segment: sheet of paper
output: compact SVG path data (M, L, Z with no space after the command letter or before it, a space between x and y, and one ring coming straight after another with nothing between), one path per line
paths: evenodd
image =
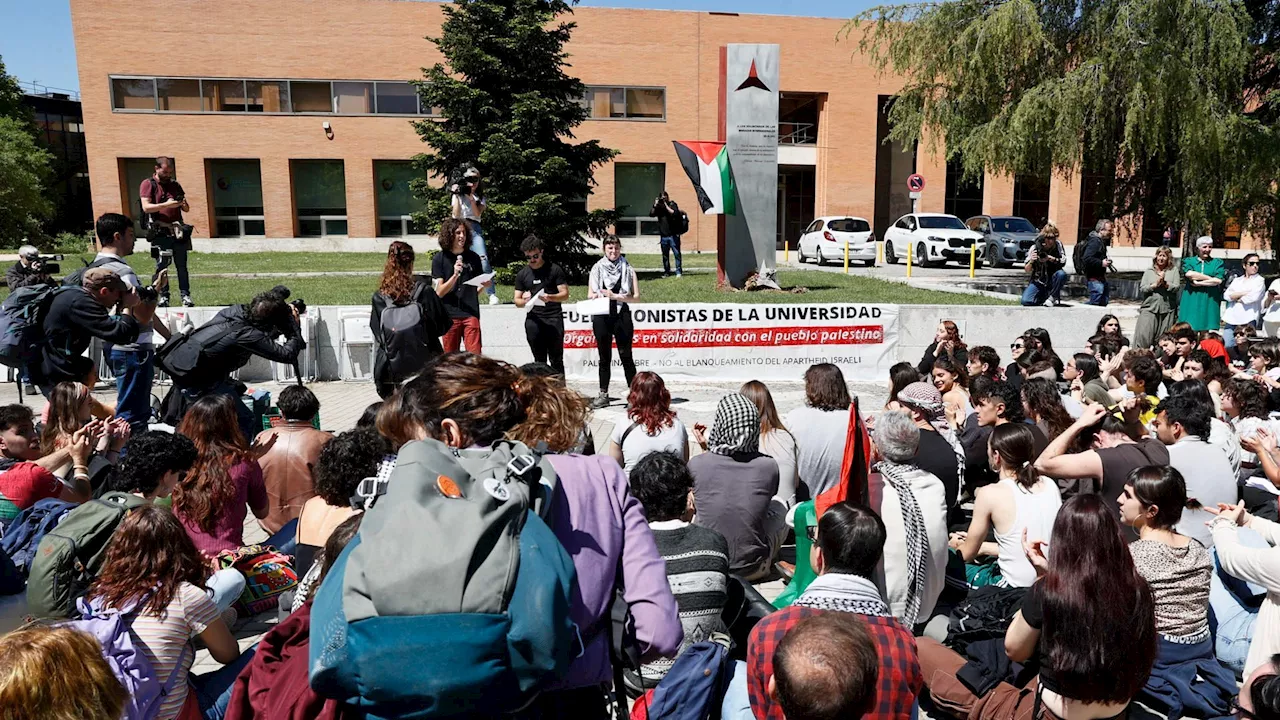
M525 307L527 309L546 306L545 294L545 290L539 290L531 299L526 302Z
M491 281L495 274L491 272L482 274L481 274L465 282L464 284L469 286L480 287L483 283Z
M605 315L609 314L610 304L609 298L596 298L578 302L576 305L576 309L579 314L584 316Z

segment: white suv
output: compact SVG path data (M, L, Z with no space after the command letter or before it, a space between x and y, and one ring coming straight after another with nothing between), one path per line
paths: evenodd
M908 245L911 249L912 263L926 266L954 261L964 265L968 264L972 245L984 239L981 234L971 230L956 216L937 213L911 213L903 216L885 232L885 260L892 265L906 258ZM984 247L979 243L975 265L980 267L984 256Z
M797 244L797 254L800 264L812 259L820 265L828 261L843 262L847 243L850 262L860 262L869 267L874 266L876 257L876 241L869 222L861 217L832 216L816 218L806 229Z

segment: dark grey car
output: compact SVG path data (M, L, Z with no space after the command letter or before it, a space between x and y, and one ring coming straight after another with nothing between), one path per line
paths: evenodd
M1027 251L1031 248L1038 233L1034 225L1025 218L1014 216L997 216L981 215L969 218L965 223L969 228L983 234L986 260L992 267L1007 267L1025 262Z

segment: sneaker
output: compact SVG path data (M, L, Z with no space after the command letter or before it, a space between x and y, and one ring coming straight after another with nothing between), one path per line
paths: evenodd
M182 295L181 302L184 307L194 307L195 304L190 295Z
M601 409L606 407L610 404L610 400L606 392L601 391L591 402L589 406L593 409Z
M1055 307L1058 303L1051 297L1046 299L1045 304L1044 302L1045 307Z
M231 607L221 611L220 615L224 622L230 630L234 630L235 625L239 618L238 613L234 607Z
M39 391L37 387L32 384L28 383L23 386L23 390L24 394L32 396L38 395Z
M492 306L502 304L496 294L489 296L488 304Z
M166 295L161 295L158 300L158 307L168 307L170 304L170 297Z
M679 278L683 276L682 272L678 271L676 273L676 277Z

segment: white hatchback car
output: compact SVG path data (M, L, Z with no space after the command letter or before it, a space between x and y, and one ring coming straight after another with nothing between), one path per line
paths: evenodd
M800 238L797 248L798 259L801 264L812 259L821 265L827 262L843 262L846 243L851 262L860 262L869 267L874 266L876 258L876 240L869 222L861 217L837 216L817 217L806 229Z
M975 265L981 267L985 248L980 244L983 234L971 230L956 216L937 213L912 213L902 217L885 232L885 261L893 265L905 259L910 245L913 263L926 266L954 261L964 265L968 265L971 249L975 242L979 242Z

